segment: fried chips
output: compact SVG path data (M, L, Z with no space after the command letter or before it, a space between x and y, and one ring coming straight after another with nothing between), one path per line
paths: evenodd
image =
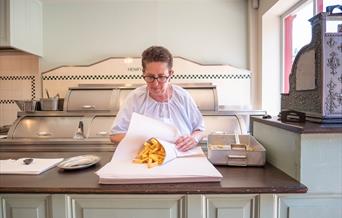
M134 163L147 164L148 168L151 168L162 164L165 158L165 150L158 140L154 138L152 138L145 142L144 141L144 146L143 148L133 160Z

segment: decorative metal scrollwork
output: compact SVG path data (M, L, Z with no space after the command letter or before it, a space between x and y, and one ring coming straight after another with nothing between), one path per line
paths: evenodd
M342 42L337 48L342 54Z
M330 53L330 58L328 58L327 63L328 61L327 66L331 69L330 73L333 75L337 74L337 73L336 69L340 66L339 59L335 56L337 56L337 53L333 51L333 52Z
M341 106L342 104L342 89L340 93L334 93L336 94L336 98L339 106Z
M336 84L331 79L329 83L327 84L328 90L328 95L327 95L325 104L326 108L330 113L334 113L335 109L338 108L338 105L334 102L339 99L337 99L337 93L334 93L334 89L336 86Z
M327 44L330 48L334 47L334 46L336 43L334 39L330 37L328 41L327 40Z

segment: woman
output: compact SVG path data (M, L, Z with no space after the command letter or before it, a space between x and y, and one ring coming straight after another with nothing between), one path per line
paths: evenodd
M117 143L121 141L127 132L132 113L134 112L170 123L176 126L183 135L176 140L176 147L181 151L186 151L196 146L201 138L201 134L204 129L202 116L195 103L187 91L176 85L171 85L170 80L173 74L173 58L170 52L165 48L158 46L152 46L144 51L142 55L142 61L143 75L146 85L138 88L131 92L127 97L125 104L121 107L113 124L110 138L112 142Z

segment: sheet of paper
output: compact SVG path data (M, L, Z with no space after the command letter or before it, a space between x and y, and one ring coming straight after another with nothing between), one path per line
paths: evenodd
M198 146L191 149L187 151L183 152L178 150L175 145L174 143L171 143L167 141L163 140L159 138L156 139L165 147L166 153L174 153L175 157L180 157L197 156L204 156L204 154L201 148L201 147Z
M220 177L221 174L217 171L215 167L204 157L189 157L185 158L178 158L165 164L161 165L157 167L149 168L144 164L136 164L131 162L114 161L110 162L104 167L98 171L98 174L109 176L114 178L117 177L131 178L146 177L152 177L156 178L168 176L197 176Z
M176 139L180 136L178 130L174 127L156 120L137 114L133 114L131 120L128 132L123 140L119 144L110 163L106 164L103 168L96 172L100 179L100 183L120 184L135 183L177 182L217 181L221 181L222 175L216 169L207 159L204 155L202 149L199 147L186 152L181 152L176 149L174 143ZM142 147L143 143L154 136L161 142L169 156L165 163L156 167L148 168L146 164L141 164L133 163L133 160Z
M167 152L172 156L170 152L173 151L177 157L191 156L198 155L204 155L202 150L199 146L186 152L182 152L177 149L176 148L174 143L180 135L179 131L176 127L148 117L135 113L133 113L130 123L129 128L124 139L120 142L113 156L113 159L120 160L132 160L136 155L142 147L143 143L152 137L156 138L167 148ZM166 162L175 158L171 157Z
M177 138L181 136L180 132L178 130L174 125L168 124L152 118L142 115L135 113L133 113L127 133L127 135L134 135L135 138L141 138L148 139L152 137L159 138L171 142L175 142Z
M55 166L60 162L64 159L63 158L53 159L42 159L34 158L32 162L33 163L27 164L29 165L24 164L23 160L27 158L20 158L22 159L15 160L11 159L5 160L0 160L0 174L34 174L36 175L41 173Z
M100 178L99 182L103 184L129 184L152 183L164 183L187 182L217 182L221 180L222 176L216 169L207 159L206 157L189 157L185 158L177 158L162 165L154 168L149 168L144 164L135 164L131 162L113 161L109 163L97 172Z
M157 138L162 139L169 142L175 142L180 135L179 131L176 127L148 117L135 113L133 113L130 123L129 128L123 140L119 143L113 156L113 159L120 160L125 160L129 159L132 160L141 148L144 142L153 137Z

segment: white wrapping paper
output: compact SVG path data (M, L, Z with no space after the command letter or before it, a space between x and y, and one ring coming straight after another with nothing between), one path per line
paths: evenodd
M208 160L199 146L186 152L181 152L176 149L174 143L180 135L177 129L173 126L145 116L134 113L132 116L129 128L124 139L119 144L115 152L111 161L98 171L96 172L100 179L99 182L105 184L153 183L193 182L221 181L222 176ZM141 149L144 142L153 137L155 138L164 146L166 153L164 164L149 169L145 164L137 164L132 161Z

